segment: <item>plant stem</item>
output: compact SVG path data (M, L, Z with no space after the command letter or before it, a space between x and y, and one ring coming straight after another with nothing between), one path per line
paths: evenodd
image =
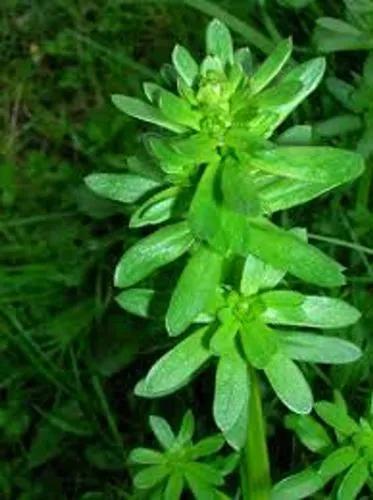
M251 369L251 378L252 384L249 408L249 420L247 440L246 445L242 453L241 464L241 475L242 495L244 500L269 500L271 486L270 471L267 447L265 423L263 415L261 396L255 369Z

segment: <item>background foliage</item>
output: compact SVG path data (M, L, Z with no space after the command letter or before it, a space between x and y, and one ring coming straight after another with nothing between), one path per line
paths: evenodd
M342 391L356 417L366 410L372 385L370 362L373 348L369 335L373 314L372 281L373 213L370 199L371 167L373 72L367 58L370 44L348 43L339 32L333 48L330 28L317 19L327 16L347 20L362 30L364 41L373 36L373 25L365 14L363 27L347 8L351 2L278 0L161 2L118 0L100 1L46 0L2 0L0 22L1 43L0 108L2 126L0 168L0 489L3 498L38 499L67 499L130 498L132 469L127 462L129 450L143 441L153 441L146 420L147 413L163 414L176 426L189 406L198 407L197 437L215 432L208 409L212 390L212 373L206 374L197 386L180 391L171 402L167 400L148 402L133 397L133 385L169 344L161 321L149 323L126 315L113 301L112 271L119 256L144 230L131 235L127 229L128 214L121 205L97 198L83 185L82 178L93 171L122 171L125 157L136 150L135 133L139 125L114 109L108 96L113 93L140 95L141 81L153 78L158 67L167 60L176 41L188 47L196 54L202 53L204 28L211 15L219 17L229 25L239 44L250 44L259 61L282 38L293 34L297 62L327 51L327 77L304 106L293 117L294 123L313 123L314 142L361 150L368 160L368 171L359 181L280 216L282 225L307 225L316 243L346 266L348 283L340 295L360 309L364 318L344 335L363 348L365 356L351 365L324 369L304 366L319 399L330 399L333 387ZM269 390L265 400L270 434L270 454L274 478L283 477L300 462L308 463L307 455L283 425L284 408L275 402ZM166 294L178 270L158 275ZM340 99L342 86L351 99Z

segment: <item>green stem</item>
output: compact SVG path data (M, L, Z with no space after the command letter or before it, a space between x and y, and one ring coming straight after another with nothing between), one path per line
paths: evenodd
M265 423L262 408L261 396L257 378L255 371L251 368L251 376L252 384L249 408L249 421L247 441L242 454L241 463L241 480L243 500L269 500L271 487L270 471L267 447Z

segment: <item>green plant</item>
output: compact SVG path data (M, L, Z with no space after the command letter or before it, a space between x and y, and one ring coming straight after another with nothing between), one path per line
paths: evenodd
M171 337L182 335L194 324L200 324L159 360L135 389L137 395L148 398L165 396L185 385L208 361L217 360L213 413L216 424L231 447L242 451L241 470L243 498L268 498L270 493L269 469L257 371L263 371L279 398L294 412L307 415L312 409L313 399L309 385L293 360L327 363L348 363L360 357L359 349L345 340L299 331L298 328L341 328L355 323L359 317L357 310L339 299L304 294L291 290L286 274L316 286L335 287L345 284L342 267L307 241L307 231L299 229L284 230L268 220L273 213L301 204L359 176L363 170L363 159L356 153L331 147L311 145L311 127L297 124L270 141L276 130L290 114L319 84L325 69L325 61L320 57L282 72L291 54L291 40L283 40L269 57L255 70L249 48L234 50L229 30L220 21L214 20L208 25L206 37L207 55L200 65L183 46L176 46L172 54L173 66L166 65L161 72L166 88L156 83L144 83L144 91L149 104L133 97L114 95L113 102L124 113L164 129L164 133L144 133L142 139L145 147L141 154L127 159L128 173L91 174L85 181L96 193L115 201L139 204L129 220L132 228L163 225L127 250L116 267L115 286L126 289L118 297L118 303L129 312L146 317L159 310L163 298L152 287L132 288L161 268L189 253L188 259L172 293L166 313L166 328ZM249 421L258 423L255 430ZM282 289L271 291L281 283Z
M335 484L333 491L336 496L337 500L352 500L357 498L365 483L372 481L373 463L373 440L372 413L366 418L361 418L358 423L348 415L346 404L339 393L335 402L320 401L315 404L315 412L322 421L332 428L335 439L334 441L321 423L311 416L303 416L291 415L287 417L286 422L288 428L294 431L304 446L313 452L321 455L321 460L303 471L287 478L275 485L272 496L273 500L298 499L314 494L335 478L341 478Z

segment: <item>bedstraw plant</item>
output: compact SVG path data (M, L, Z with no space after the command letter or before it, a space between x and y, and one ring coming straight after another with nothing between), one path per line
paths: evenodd
M163 291L150 287L147 278L180 258L182 268L165 312L165 327L169 336L182 338L159 359L135 388L136 395L145 398L165 397L190 383L195 376L212 365L216 368L212 413L217 427L226 441L240 456L241 498L263 500L271 497L270 465L267 452L265 423L262 406L261 381L265 378L277 396L290 410L306 419L314 406L312 391L298 362L339 364L352 362L361 356L359 348L346 340L324 334L323 330L347 327L359 320L359 312L349 304L324 292L305 294L296 289L307 284L324 290L345 285L343 267L308 241L306 228L282 228L271 220L277 212L306 202L358 177L364 168L362 156L350 151L312 144L311 125L296 125L277 133L277 129L318 85L325 71L325 60L319 57L298 65L291 59L292 43L290 39L282 40L262 64L256 66L249 48L234 49L231 35L223 23L215 19L209 24L206 34L206 57L199 64L186 48L177 45L172 53L172 63L163 67L158 81L143 84L146 101L122 95L113 95L113 103L119 110L153 126L141 135L142 149L138 156L128 157L126 173L99 173L88 176L86 182L94 192L112 200L135 205L130 221L131 228L149 228L148 232L124 253L115 270L115 286L122 289L116 300L128 312L149 318L162 307ZM188 485L197 499L226 498L216 488L221 489L223 474L194 461L200 457L190 442L191 429L187 438L175 437L165 421L152 419L152 427L166 453L134 450L131 459L152 466L135 477L135 488L150 490L144 498L179 499L184 485ZM217 452L224 441L211 437L209 452ZM325 402L315 406L322 419ZM181 427L192 426L190 413ZM296 493L285 498L303 498L301 489ZM277 499L280 486L271 493Z

